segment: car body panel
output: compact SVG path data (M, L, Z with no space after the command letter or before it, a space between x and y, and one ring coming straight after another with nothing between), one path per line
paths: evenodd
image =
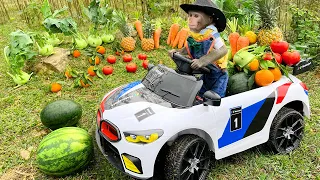
M211 149L215 154L215 159L220 159L240 152L266 142L269 138L269 133L272 122L275 116L282 107L291 102L300 100L303 104L303 112L305 116L310 117L310 109L307 91L299 84L301 81L293 76L290 76L293 82L283 76L279 81L275 82L268 86L255 89L235 95L222 98L220 106L205 106L201 104L188 108L173 108L166 105L154 103L146 98L135 102L131 102L129 97L130 93L134 94L145 87L137 81L130 85L126 85L112 91L105 96L101 104L105 104L108 99L113 97L112 92L118 92L118 97L114 98L114 103L119 103L114 106L109 104L109 106L103 105L102 118L112 122L120 131L121 140L117 142L110 142L119 152L120 155L125 153L140 159L143 172L143 174L138 174L124 168L124 171L128 174L135 177L144 179L152 177L157 156L163 146L172 143L179 135L188 133L199 135L207 141ZM157 140L148 144L139 144L128 142L125 138L124 132L136 132L148 130L156 130L158 129L163 130L163 135ZM100 136L97 129L97 142L102 152L101 141L109 141ZM146 110L154 112L142 118L139 115ZM138 93L138 96L145 96Z

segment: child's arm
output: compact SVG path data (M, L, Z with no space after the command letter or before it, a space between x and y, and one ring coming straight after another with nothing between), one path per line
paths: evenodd
M191 64L191 68L196 69L198 69L216 61L220 59L225 56L228 52L227 47L224 45L218 49L216 49L212 50L209 54L203 56L199 59L193 59L193 63Z

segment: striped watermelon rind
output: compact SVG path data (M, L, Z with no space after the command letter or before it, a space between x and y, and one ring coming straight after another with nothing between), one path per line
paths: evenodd
M37 153L36 161L39 168L42 172L48 175L57 176L64 176L81 170L87 166L91 159L93 155L93 144L91 136L83 129L75 127L65 127L54 131L47 135L40 143L38 148Z
M48 104L40 113L40 117L42 124L51 129L54 130L62 127L73 126L78 123L78 122L81 118L82 114L82 106L78 103L72 100L58 100Z

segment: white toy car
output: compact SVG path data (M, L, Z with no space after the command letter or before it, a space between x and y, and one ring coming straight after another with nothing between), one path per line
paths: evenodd
M205 179L209 172L210 156L212 151L217 160L243 151L258 145L268 142L277 153L289 153L298 147L302 139L304 130L304 116L310 117L310 109L308 95L308 90L305 84L291 74L290 78L284 77L268 86L258 88L238 94L221 98L215 92L207 91L204 96L204 104L195 103L195 97L202 85L202 81L189 74L194 74L190 69L189 62L179 55L174 54L180 74L164 65L153 66L143 80L131 83L117 88L106 94L101 103L97 115L96 141L101 151L113 165L130 176L140 179L152 178L161 161L164 165L164 175L161 179Z

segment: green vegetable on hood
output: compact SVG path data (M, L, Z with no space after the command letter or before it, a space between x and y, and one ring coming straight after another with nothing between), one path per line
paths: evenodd
M6 61L9 66L9 72L7 72L8 75L13 78L13 81L18 85L22 85L26 83L30 80L32 73L30 74L27 73L22 70L26 61L30 60L37 54L32 50L33 46L33 41L29 35L20 30L10 33L10 44L4 48L4 56Z

